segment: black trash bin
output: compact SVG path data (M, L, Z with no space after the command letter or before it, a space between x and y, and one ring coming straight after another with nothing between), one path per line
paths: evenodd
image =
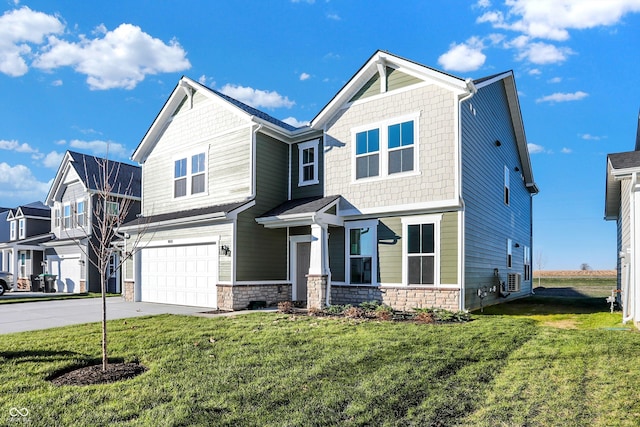
M56 292L55 285L55 284L57 277L56 275L46 274L43 275L44 283L44 291L45 293Z
M40 275L36 275L38 276L32 276L31 279L31 291L34 292L40 292L41 290L42 285L41 284L41 279Z

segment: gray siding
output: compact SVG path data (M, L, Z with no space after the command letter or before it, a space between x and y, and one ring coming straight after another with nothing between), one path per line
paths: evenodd
M63 229L64 219L64 211L63 207L65 203L71 203L72 209L72 224L76 222L73 216L74 204L81 199L87 201L87 209L89 212L89 201L82 184L78 182L67 186L63 193L60 202L56 201L52 210L52 219L53 217L53 210L57 208L60 210L60 228L52 227L52 231L56 234L56 238L65 239L71 237L83 237L91 233L88 228L76 228L73 224L71 229Z
M524 246L532 248L531 235L531 196L525 187L521 174L522 168L517 151L516 143L503 84L499 81L478 91L477 95L462 104L462 194L465 205L464 217L465 235L465 306L471 309L478 308L481 304L476 292L479 287L495 285L494 268L499 269L500 281L507 281L507 273L522 273L522 281L520 295L527 295L531 289L531 281L524 282ZM504 166L508 167L510 178L510 205L504 203ZM507 239L512 239L513 266L507 268ZM483 301L484 305L496 303L500 297L496 294L491 294ZM501 146L496 146L495 140L501 141Z
M258 134L256 144L256 202L255 206L240 214L237 221L236 279L240 281L287 280L287 238L286 229L268 229L256 223L255 218L260 215L286 201L288 196L288 145L262 134Z
M393 218L384 218L379 221L377 229L378 243L378 281L382 284L402 284L402 225L400 216Z
M328 246L329 254L329 266L331 273L331 280L339 282L343 282L346 280L345 275L345 229L341 227L329 227L329 234Z
M44 219L28 218L26 220L26 237L38 236L44 234L50 233L50 219L48 218Z
M423 82L420 79L401 72L388 66L386 69L387 87L387 91L392 91ZM372 96L380 94L380 81L379 74L377 73L351 98L350 102L366 98Z

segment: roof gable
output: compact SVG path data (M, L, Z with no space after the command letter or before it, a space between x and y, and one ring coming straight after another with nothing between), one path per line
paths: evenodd
M609 220L613 220L618 218L620 208L621 188L620 178L625 177L631 177L635 174L640 174L640 151L629 151L631 152L614 153L607 155L607 171L605 193L605 219Z
M292 137L300 133L304 133L309 130L308 127L296 128L259 110L220 92L205 86L187 77L183 76L176 86L132 155L132 160L140 163L144 163L158 141L169 121L177 111L192 108L196 93L212 101L218 106L227 110L244 119L248 123L254 123L258 125L262 125L279 134Z
M44 204L51 206L66 185L66 178L71 175L76 175L86 192L95 192L101 190L102 174L102 162L106 160L109 175L108 183L111 189L111 194L115 196L125 196L139 199L141 195L141 167L72 151L67 151L60 165Z
M473 90L469 81L443 72L395 55L385 51L377 50L369 59L317 115L311 122L311 127L318 129L323 127L340 109L354 102L375 96L380 96L408 86L420 84L435 84L453 91L459 95L465 95Z

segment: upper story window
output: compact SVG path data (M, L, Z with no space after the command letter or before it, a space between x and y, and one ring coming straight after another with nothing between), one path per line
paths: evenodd
M298 145L299 182L298 180L299 186L318 184L318 164L319 154L318 150L319 140L315 140L306 142Z
M524 266L524 280L527 281L531 279L531 260L530 247L526 246L524 248L524 260L523 258Z
M188 157L176 160L174 161L174 198L206 192L206 158L205 153L199 153Z
M356 179L378 176L379 172L380 154L379 129L373 129L367 131L356 133Z
M68 229L72 228L72 224L71 205L69 204L65 204L63 207L63 228Z
M512 267L513 261L513 246L512 241L511 239L507 239L507 267L510 268Z
M106 204L105 209L108 217L115 217L119 216L120 212L119 211L119 204L120 203L116 202L107 201Z
M86 202L83 200L76 202L76 224L78 227L82 227L86 226Z
M24 239L26 236L26 220L24 219L20 219L18 222L18 238L20 239Z
M506 166L504 166L504 203L507 205L511 204L510 203L510 185L509 168Z
M61 219L60 214L61 213L59 208L55 208L54 211L54 226L55 228L59 228L61 223Z
M10 240L16 240L17 236L16 225L16 221L11 221L10 224Z
M355 148L354 165L354 180L376 177L383 177L410 172L417 170L416 139L416 131L418 114L393 119L353 130Z
M400 124L392 125L388 127L388 134L389 164L388 168L389 174L412 171L414 167L414 121L408 121Z

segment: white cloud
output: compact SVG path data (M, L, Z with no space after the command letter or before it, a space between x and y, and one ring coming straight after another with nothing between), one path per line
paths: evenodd
M94 155L103 157L108 155L109 159L120 158L126 158L128 154L126 147L121 144L108 141L96 140L90 141L76 140L72 140L68 143L70 147L88 152Z
M44 156L42 163L45 167L57 170L61 163L65 153L59 153L55 151L52 151Z
M533 75L539 75L543 73L538 69L534 69L536 68L532 69L528 72L528 74Z
M530 154L535 154L544 153L545 151L544 147L540 145L532 143L528 143L528 150Z
M341 18L338 14L332 13L328 13L326 16L328 19L336 21L340 21L341 19Z
M588 96L588 94L582 91L578 91L573 93L556 93L539 98L535 101L538 103L543 102L551 102L553 103L558 102L562 102L575 101L580 100Z
M220 91L225 94L255 108L290 108L296 103L288 99L288 97L280 95L275 91L266 91L237 85L227 84L220 89Z
M0 140L0 150L4 150L13 151L21 153L34 153L38 151L32 147L27 143L22 143L22 144L15 140Z
M449 50L438 58L438 63L446 70L462 72L474 71L478 69L484 64L486 57L482 52L484 46L481 40L476 37L472 37L465 42L460 44L452 44Z
M571 154L572 152L573 151L569 148L563 147L561 151L561 153L566 154Z
M490 7L491 5L491 4L490 0L478 0L475 6L475 7L486 8Z
M42 43L47 35L63 33L64 25L57 17L40 12L33 11L26 6L21 8L5 12L0 18L0 72L14 77L25 75L29 69L24 57L31 55L31 48L28 43L38 45Z
M51 84L52 84L52 86L58 87L63 85L63 81L60 79L56 79L58 80L54 80Z
M288 117L282 120L282 121L292 126L297 127L308 126L310 122L308 121L299 121L293 117Z
M302 81L308 80L311 77L310 74L304 72L300 74L299 79Z
M568 57L570 55L574 53L571 49L564 47L557 47L553 45L541 42L534 42L522 47L522 48L517 56L518 61L524 59L535 64L546 64L564 62Z
M555 77L548 80L549 84L550 83L556 84L561 82L562 80L562 78L560 77Z
M491 10L482 15L476 22L490 22L494 28L508 29L526 34L532 37L561 41L569 39L569 30L577 30L616 25L626 13L640 12L640 2L636 0L595 0L591 1L579 0L505 0L507 8L506 14L501 11Z
M605 136L599 136L593 135L586 133L588 134L579 134L579 137L582 139L587 140L598 141L607 137Z
M186 53L176 40L172 40L168 44L142 31L139 27L129 24L122 24L112 31L107 31L104 26L100 26L95 30L103 36L91 39L81 35L78 43L69 42L54 36L48 37L48 44L36 58L33 64L37 68L48 70L69 66L79 73L87 75L87 82L92 90L103 90L115 88L132 89L147 76L165 72L175 72L190 68L191 64L186 58Z
M0 162L0 197L3 201L3 204L7 204L11 206L34 200L43 200L49 189L51 182L40 182L32 173L30 169L23 165L18 165L12 166L4 162Z

